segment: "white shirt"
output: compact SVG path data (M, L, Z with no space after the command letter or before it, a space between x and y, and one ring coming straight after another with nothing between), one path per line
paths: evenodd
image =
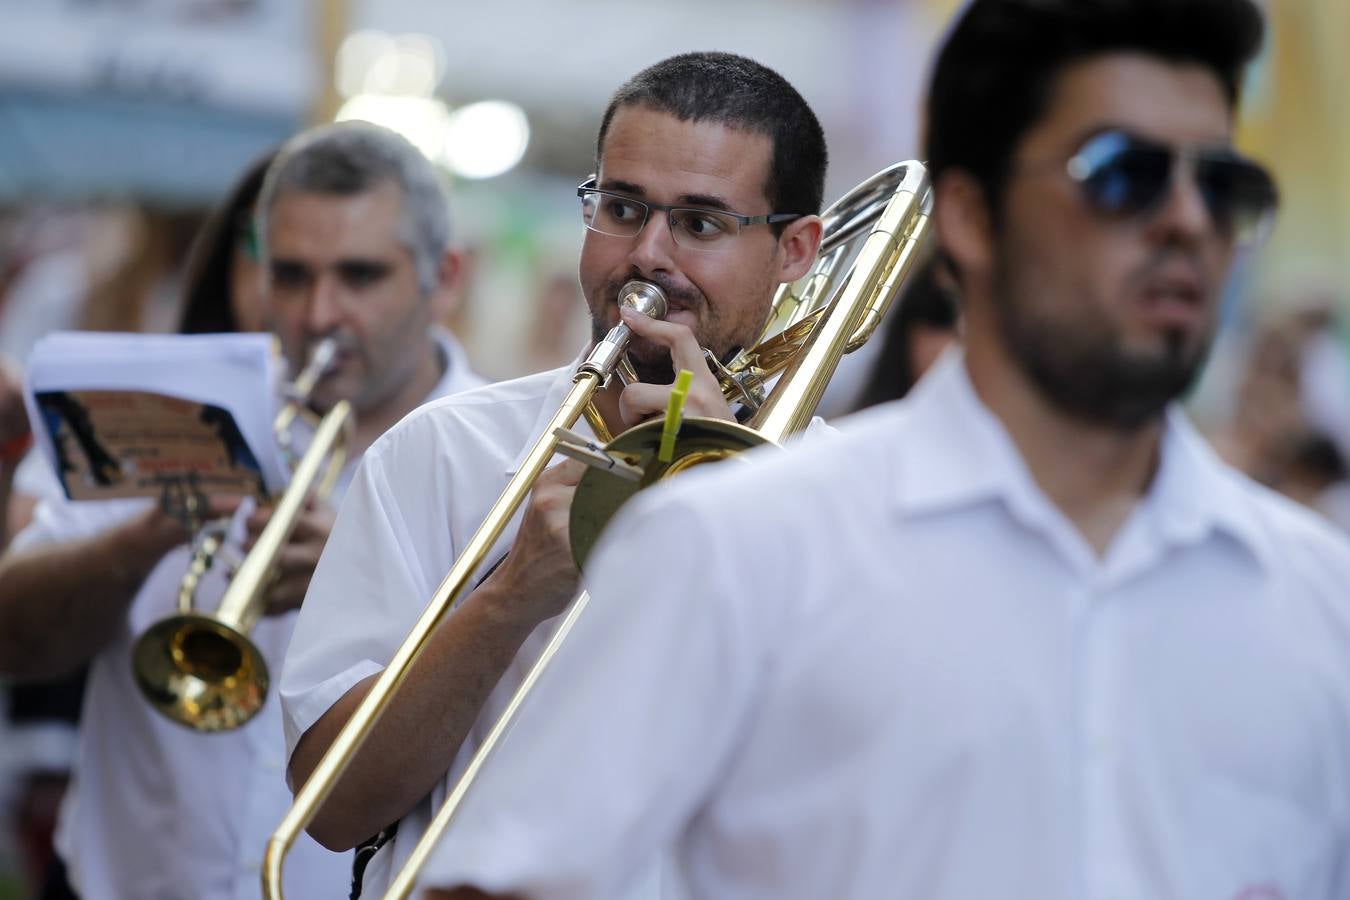
M288 754L307 730L359 681L381 671L406 637L424 607L572 387L575 364L493 385L428 404L385 434L365 455L311 584L280 679ZM365 896L378 896L402 866L457 779L542 650L557 623L556 617L539 625L526 641L486 702L445 779L419 806L400 820L396 839L375 856L365 874ZM673 885L662 895L658 865L649 865L630 897L671 896ZM517 513L488 557L475 582L512 544L520 520ZM583 419L573 429L594 437Z
M136 640L146 629L174 611L179 583L188 566L189 550L185 545L167 554L147 578L114 638L92 659L81 717L75 773L60 814L56 842L73 886L83 900L255 900L260 891L260 865L265 843L290 806L280 708L272 688L258 715L240 729L205 736L172 722L151 708L134 683L129 656ZM149 501L135 500L70 502L62 497L40 501L32 524L15 539L15 547L27 548L97 535L144 511ZM332 854L305 836L288 862L286 886L289 897L346 897L350 882L351 854ZM275 686L296 615L262 617L249 635L266 659ZM430 398L483 384L449 333L437 333L448 368ZM209 609L225 590L224 574L216 566L198 587L198 607ZM339 501L356 465L349 462L334 491L333 502Z
M1001 424L979 401L955 353L906 400L862 417L841 438L742 467L710 467L642 496L610 527L589 577L593 600L424 873L425 885L466 885L548 899L610 898L640 857L672 845L692 898L799 900L1034 898L1041 900L1342 900L1350 896L1350 547L1319 520L1223 466L1177 412L1168 416L1158 476L1101 559L1039 490Z

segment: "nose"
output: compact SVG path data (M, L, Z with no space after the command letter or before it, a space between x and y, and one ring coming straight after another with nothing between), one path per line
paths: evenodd
M311 291L306 307L305 328L309 334L319 336L330 334L340 325L343 313L343 306L339 293L341 289L334 278L325 274L317 279Z
M1220 236L1223 223L1216 221L1210 211L1195 176L1192 165L1183 163L1172 179L1163 205L1153 219L1153 225L1170 239L1193 243L1209 237Z
M652 210L649 215L640 232L633 239L633 244L629 254L629 261L636 271L647 278L658 272L669 273L674 270L673 254L674 250L673 234L670 229L666 211Z

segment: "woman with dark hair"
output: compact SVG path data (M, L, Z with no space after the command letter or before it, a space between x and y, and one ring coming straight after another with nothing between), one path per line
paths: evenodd
M253 211L266 171L276 152L270 151L250 165L223 201L215 208L194 239L186 265L179 332L186 334L265 330L265 319L262 309L258 249L253 230ZM34 874L45 871L38 896L43 900L71 900L75 897L60 859L51 852L56 809L69 777L63 765L42 765L27 773L19 790L14 829L21 835ZM59 680L10 685L10 728L49 728L56 723L77 726L87 669L81 669Z
M251 164L222 203L216 208L203 226L194 242L187 261L179 332L186 334L261 331L266 329L260 293L260 247L254 225L254 208L267 168L276 154L273 149Z
M941 271L941 259L935 256L924 263L909 281L886 328L881 347L862 392L856 403L856 409L862 409L905 396L924 373L958 335L959 309L954 293Z

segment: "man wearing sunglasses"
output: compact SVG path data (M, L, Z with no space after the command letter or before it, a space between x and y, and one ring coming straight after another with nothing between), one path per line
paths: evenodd
M1040 900L1342 900L1350 895L1350 547L1326 525L1222 465L1173 404L1201 367L1233 257L1263 230L1276 196L1268 175L1231 149L1238 82L1263 28L1249 0L972 0L953 27L937 60L927 104L927 155L935 177L937 234L964 301L966 350L948 355L903 402L871 413L840 438L740 467L711 467L640 495L611 525L587 574L593 599L422 875L435 897L604 898L625 882L633 859L673 846L691 897L790 900L1033 898ZM746 519L778 526L749 558Z
M694 53L667 59L636 75L616 92L599 126L596 175L577 188L584 238L578 270L597 342L619 323L618 293L633 278L660 285L670 304L665 320L623 315L636 336L628 354L638 379L625 385L616 379L596 396L594 404L607 430L615 434L666 409L677 370L693 372L685 414L732 418L703 353L723 358L754 341L766 323L775 289L806 274L819 248L826 147L816 116L786 79L749 59L723 53ZM404 421L368 452L313 580L281 678L294 785L303 782L393 654L572 386L575 364L433 403ZM492 566L443 623L309 831L330 848L347 848L383 830L363 882L371 894L402 866L440 802L538 654L580 581L568 543L568 512L583 464L568 460L552 467L536 482L523 513L490 556ZM635 889L645 897L660 889L648 880Z

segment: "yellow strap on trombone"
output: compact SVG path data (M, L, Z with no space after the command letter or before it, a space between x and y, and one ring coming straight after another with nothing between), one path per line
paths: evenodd
M683 410L692 381L693 373L686 369L681 369L677 376L668 403L657 460L666 464L673 460L676 438L679 432L682 421Z

